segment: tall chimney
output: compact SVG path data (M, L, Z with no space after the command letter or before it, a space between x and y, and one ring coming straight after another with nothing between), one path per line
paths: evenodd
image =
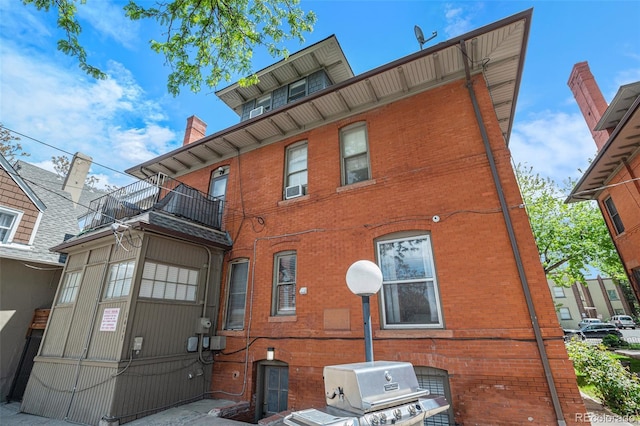
M595 131L594 129L604 114L608 106L591 72L587 62L586 61L575 64L569 78L568 85L571 90L588 126L597 147L598 151L602 148L609 138L610 134L608 130Z
M194 115L187 119L187 123L183 142L183 146L189 144L202 138L205 136L207 124L196 116Z
M74 156L70 164L68 173L63 183L62 190L68 192L70 195L75 207L80 199L87 175L92 162L92 158L84 154L78 152Z

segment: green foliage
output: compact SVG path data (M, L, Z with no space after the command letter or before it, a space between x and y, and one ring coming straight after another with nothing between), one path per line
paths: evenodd
M583 342L573 341L567 344L567 349L569 356L573 363L578 375L583 377L586 382L593 385L597 396L615 413L621 415L640 415L640 378L624 368L618 359L602 345L592 346Z
M312 31L316 18L313 12L304 13L298 6L300 0L185 0L157 1L147 8L148 1L130 1L124 8L126 16L132 20L150 19L156 21L165 31L162 40L150 40L150 48L156 52L163 54L171 70L168 79L168 91L174 96L178 95L182 86L186 86L196 94L204 84L213 89L221 81L230 81L234 73L250 76L239 80L242 85L257 84L257 78L252 71L251 60L255 47L264 46L272 56L287 57L288 51L281 45L285 40L294 39L304 42L303 33ZM95 78L106 78L103 72L87 63L86 53L78 39L82 29L76 17L76 3L85 4L86 0L22 0L26 4L33 4L38 10L47 11L56 6L58 10L57 26L65 32L66 38L58 42L58 49L77 59L81 68Z
M23 152L22 147L20 143L13 143L21 139L14 135L6 128L0 124L0 154L2 154L9 163L13 163L18 156L29 156L30 154Z
M629 346L629 343L617 336L618 335L608 334L610 335L606 335L602 340L602 343L605 347L610 348L625 348Z
M544 178L533 172L532 168L518 163L515 170L545 273L558 285L570 286L575 282L585 283L584 273L588 266L595 267L616 281L626 281L626 275L614 246L599 208L594 202L565 203L566 196L574 186L574 182L568 181L561 187L549 178Z

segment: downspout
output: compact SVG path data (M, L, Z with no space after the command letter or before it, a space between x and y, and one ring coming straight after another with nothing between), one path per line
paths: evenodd
M560 403L558 394L552 374L547 353L545 348L540 326L538 322L532 297L517 243L513 226L493 155L486 129L476 97L471 77L469 65L469 58L466 51L465 40L460 40L460 47L465 67L466 84L473 106L494 182L497 192L516 264L534 332L535 338L550 392L557 420L559 426L566 426L566 424Z

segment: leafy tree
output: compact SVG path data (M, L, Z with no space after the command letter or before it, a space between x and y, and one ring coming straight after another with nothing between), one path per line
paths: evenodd
M566 195L576 183L569 180L561 187L549 178L545 178L533 172L532 168L518 163L515 170L545 273L558 285L570 286L575 282L585 283L585 273L590 265L618 282L626 281L626 276L597 204L593 202L565 203Z
M29 156L30 154L23 152L21 144L14 142L20 140L20 138L14 135L6 128L0 124L0 152L5 158L9 163L13 163L17 156Z
M162 40L150 40L150 46L153 51L163 54L171 68L168 80L168 91L176 97L182 86L188 86L192 92L198 92L203 83L212 89L222 80L229 81L234 73L245 75L252 74L251 59L255 48L261 46L266 48L271 55L286 57L289 53L281 45L285 40L296 39L303 43L303 33L311 31L316 19L314 12L305 13L298 6L298 0L158 0L150 7L145 6L150 2L130 0L124 7L125 15L132 20L150 19L157 21L165 31ZM58 49L78 60L80 68L95 78L105 78L106 74L87 62L87 54L79 40L81 28L77 18L77 4L85 5L86 0L23 0L23 4L33 4L38 10L47 11L57 7L58 15L57 25L65 34L66 38L58 40ZM240 84L252 84L257 82L257 77L253 75L240 80Z

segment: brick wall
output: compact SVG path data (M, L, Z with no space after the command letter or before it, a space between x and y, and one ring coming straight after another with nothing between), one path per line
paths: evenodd
M289 368L288 410L325 406L322 366L364 361L361 301L346 288L345 272L356 259L375 260L375 239L395 232L422 231L431 235L444 324L444 329L382 330L378 296L371 296L374 358L378 360L404 360L419 366L431 366L448 372L456 421L462 424L555 424L555 414L497 194L468 92L462 82L455 82L246 153L231 161L227 197L226 225L235 244L225 259L250 258L249 285L245 331L217 331L227 337L227 348L214 365L212 392L244 393L236 399L249 401L261 387L255 366L264 361L267 347L276 348L276 359ZM512 170L509 152L501 135L485 84L479 80L475 86L514 228L561 403L568 424L574 424L575 414L584 412L548 288ZM339 129L360 120L367 123L372 180L341 188ZM273 254L287 250L297 251L297 288L307 287L307 295L297 294L295 317L271 317ZM282 201L285 146L303 140L308 141L308 196ZM211 172L221 163L180 178L188 184L207 191ZM245 346L250 342L248 376L244 377ZM327 315L342 315L339 328ZM226 288L223 284L221 310L224 314Z

